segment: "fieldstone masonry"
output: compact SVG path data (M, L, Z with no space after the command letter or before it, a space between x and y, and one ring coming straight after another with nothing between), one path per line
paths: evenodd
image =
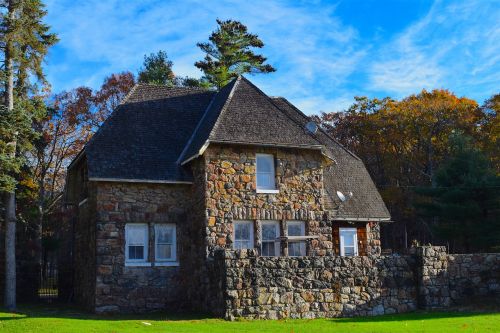
M238 317L265 319L298 318L312 318L386 314L410 311L416 309L416 285L411 268L414 260L412 257L338 257L295 257L291 258L275 257L259 257L255 250L243 250L239 251L220 251L217 256L226 271L225 291L226 319Z
M448 255L445 248L428 246L412 249L412 254L405 255L349 257L309 257L287 258L259 257L255 250L242 250L238 251L224 250L218 251L215 257L218 264L218 271L225 274L217 297L223 300L224 311L219 311L227 320L242 317L255 319L306 318L353 316L365 316L408 312L418 308L429 309L445 308L458 303L466 297L474 295L488 295L500 298L500 254Z
M485 254L452 254L448 255L448 273L450 296L450 300L452 304L459 304L467 301L468 298L474 296L500 296L500 254L496 253L489 253Z
M419 296L419 304L422 308L429 309L438 309L450 306L450 293L448 267L448 257L446 251L446 247L442 246L424 246L415 249L417 260L417 272Z
M259 148L257 152L272 154L276 157L276 183L280 193L271 195L256 192L256 157L256 147L250 147L218 146L214 144L205 151L206 207L206 213L208 220L208 249L212 255L216 249L224 248L228 249L232 248L232 228L234 220L275 220L279 221L298 220L306 222L307 235L317 235L318 239L310 242L309 253L315 255L331 255L333 251L331 223L324 216L329 213L325 210L323 199L323 167L327 162L318 151L301 151L293 149Z
M151 184L123 184L122 183L99 183L95 188L96 208L97 206L95 238L95 264L94 289L88 290L93 300L92 304L94 312L140 312L160 310L167 308L174 308L181 300L180 294L182 279L179 275L180 267L170 267L156 266L154 262L154 223L173 223L177 225L177 232L182 240L187 217L186 213L188 203L189 187L180 185L174 186L166 186ZM152 267L126 267L125 262L125 234L124 229L127 222L140 222L149 224L150 245L149 258ZM177 253L180 260L184 259L183 243L178 243Z

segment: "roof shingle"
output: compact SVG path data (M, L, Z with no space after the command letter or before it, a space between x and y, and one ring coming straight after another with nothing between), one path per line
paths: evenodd
M161 181L191 181L191 175L188 160L202 154L202 148L210 142L219 142L302 147L322 149L325 154L334 159L335 163L326 169L324 175L327 200L332 206L338 207L337 217L349 219L366 218L389 219L390 215L381 197L361 160L320 129L314 134L306 131L305 126L310 119L284 98L270 98L245 78L239 77L221 89L218 93L196 88L183 88L141 84L136 85L121 104L105 122L86 147L85 152L87 157L89 178ZM353 196L344 202L340 202L337 191L347 194L352 192Z
M191 179L189 169L179 167L176 161L187 142L200 118L215 93L201 89L181 88L170 88L161 86L138 84L124 101L105 122L92 139L85 149L88 161L89 178L111 178L157 180L187 181Z

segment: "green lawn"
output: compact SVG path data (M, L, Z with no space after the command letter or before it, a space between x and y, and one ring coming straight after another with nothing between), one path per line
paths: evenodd
M34 332L39 333L48 332L52 333L61 332L200 332L208 333L213 332L277 332L296 333L345 332L349 333L364 332L400 332L404 333L417 332L500 332L500 313L457 313L443 312L425 313L421 312L408 314L376 317L306 320L246 321L228 322L223 320L201 317L182 317L163 314L124 316L99 316L86 314L76 310L45 306L21 306L17 315L0 311L0 332Z

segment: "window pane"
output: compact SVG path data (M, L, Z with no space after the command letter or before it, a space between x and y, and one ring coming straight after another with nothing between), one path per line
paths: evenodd
M288 223L288 228L287 226L289 236L304 236L304 224L302 223Z
M234 223L234 249L250 249L254 248L253 231L253 223L248 221L238 221Z
M250 224L244 223L246 224L241 223L237 223L236 225L235 223L235 240L250 240Z
M274 159L272 155L267 156L263 155L257 155L257 173L263 172L266 173L272 173L274 168Z
M235 241L234 246L235 249L249 249L253 248L250 241Z
M257 187L263 189L271 189L272 187L271 178L271 174L267 174L259 173L257 175Z
M347 256L354 256L355 254L354 247L344 247L344 255Z
M262 242L262 255L265 256L276 256L276 247L274 242Z
M127 225L127 239L129 244L145 244L145 239L147 225Z
M344 233L343 237L344 239L344 246L346 247L350 247L354 246L354 235L351 233Z
M356 228L350 228L346 229L341 229L339 230L340 234L341 246L344 248L340 249L343 251L343 255L348 256L352 256L356 255L357 251L357 246L356 241L357 243L356 235L357 237L357 232Z
M304 241L300 241L302 242L289 242L288 245L288 252L289 256L305 256L306 254L306 245Z
M169 244L173 243L173 240L174 230L172 227L168 226L158 226L156 230L157 234L157 242L160 243L169 243Z
M277 225L275 224L263 224L262 227L262 239L265 240L272 240L274 241L277 237Z
M156 257L159 259L171 259L172 257L172 245L166 245L158 244L156 247Z
M140 260L144 259L144 247L142 246L129 246L128 248L129 252L128 254L128 258L134 260Z

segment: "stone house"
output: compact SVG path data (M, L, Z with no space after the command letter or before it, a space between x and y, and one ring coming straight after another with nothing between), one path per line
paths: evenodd
M274 304L291 304L279 316L284 317L312 310L315 296L296 292L288 295L264 284L262 267L269 265L300 268L320 262L345 267L347 260L369 267L380 257L380 224L390 222L390 215L363 163L357 156L339 144L285 98L268 96L244 77L238 77L217 92L193 88L184 88L139 84L134 87L68 168L66 200L74 212L73 225L74 298L78 303L95 312L139 312L169 309L186 309L209 312L224 316L272 313ZM281 275L285 285L308 284L300 274L310 274L304 270L292 281ZM236 267L250 267L243 275L235 275ZM324 310L322 316L342 315ZM326 276L333 279L337 273L330 271ZM355 290L361 298L366 289Z

